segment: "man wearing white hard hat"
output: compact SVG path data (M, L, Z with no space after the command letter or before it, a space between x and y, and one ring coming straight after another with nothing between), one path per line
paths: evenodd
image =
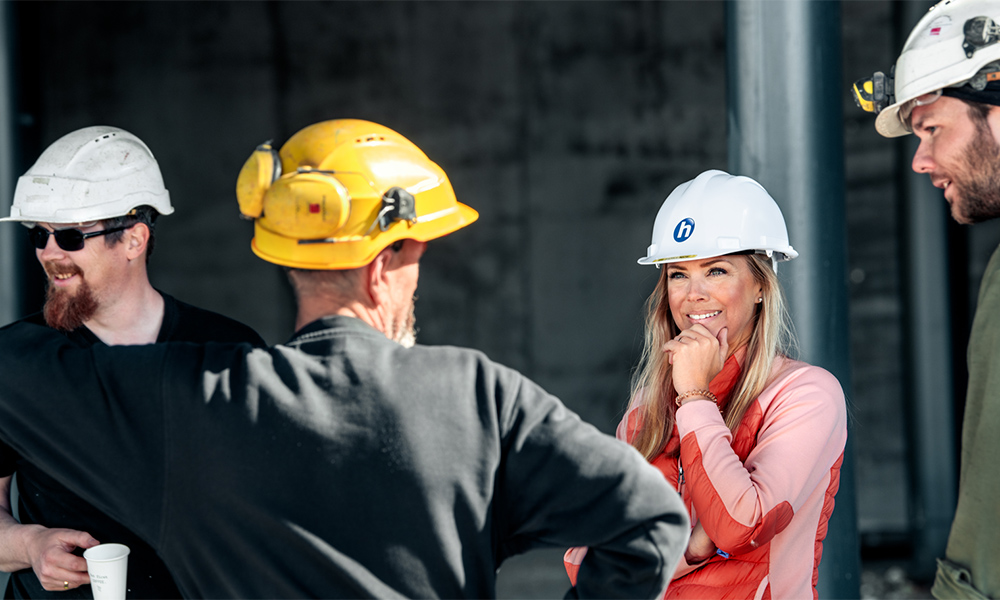
M29 239L49 280L44 311L26 320L49 325L83 347L98 344L146 344L161 341L244 341L263 346L263 341L251 328L226 317L189 305L153 288L147 276L147 262L154 248L156 217L171 214L173 210L157 162L146 145L132 133L114 127L96 126L73 131L51 144L18 182L8 219L26 226ZM130 546L128 580L130 598L169 598L180 594L168 570L150 547L127 528L75 494L4 443L0 442L0 569L13 573L8 584L7 598L91 598L86 562L73 551L109 541ZM20 524L13 518L10 499L11 478L17 472ZM102 442L96 432L85 432L94 444Z
M915 133L921 140L912 162L913 171L928 174L933 184L943 190L953 218L960 223L972 224L1000 217L1000 1L948 0L937 4L915 25L890 75L879 73L854 85L855 98L863 109L877 113L876 130L888 138ZM1000 598L1000 472L995 465L1000 452L1000 247L991 257L982 281L968 351L969 380L963 426L958 502L944 559L940 559L932 593L939 598Z

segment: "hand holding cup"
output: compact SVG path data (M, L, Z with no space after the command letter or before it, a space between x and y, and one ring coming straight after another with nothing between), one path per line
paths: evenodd
M109 543L95 546L88 549L84 552L84 558L86 559L93 593L95 600L122 600L126 599L127 583L127 561L130 550L126 545Z

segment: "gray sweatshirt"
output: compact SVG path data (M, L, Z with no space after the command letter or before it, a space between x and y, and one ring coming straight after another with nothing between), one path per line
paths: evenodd
M0 329L0 438L75 492L133 530L157 550L187 597L493 597L497 568L506 557L540 547L590 546L576 585L567 596L659 598L686 546L689 528L685 507L661 474L629 446L597 431L528 379L467 348L419 346L407 350L357 319L330 316L304 327L289 343L266 349L234 344L170 344L81 348L47 328L20 322Z

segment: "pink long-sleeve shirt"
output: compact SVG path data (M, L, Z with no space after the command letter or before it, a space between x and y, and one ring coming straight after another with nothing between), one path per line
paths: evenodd
M816 584L822 548L839 483L839 473L847 437L845 396L837 379L824 369L778 356L772 369L771 383L749 407L734 435L726 426L718 407L709 401L690 401L677 410L675 430L665 449L652 463L681 494L689 510L693 527L700 522L716 546L730 557L718 555L693 566L682 560L667 591L665 598L816 598ZM712 382L711 390L725 403L741 368L734 355ZM618 427L618 438L630 442L637 429L638 407L632 407ZM567 552L567 569L581 553Z

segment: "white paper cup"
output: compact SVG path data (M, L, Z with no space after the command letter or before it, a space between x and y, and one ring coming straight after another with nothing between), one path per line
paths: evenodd
M83 555L87 562L94 600L124 600L126 596L127 584L126 580L127 572L127 561L130 550L126 545L110 543L95 546L86 550Z

